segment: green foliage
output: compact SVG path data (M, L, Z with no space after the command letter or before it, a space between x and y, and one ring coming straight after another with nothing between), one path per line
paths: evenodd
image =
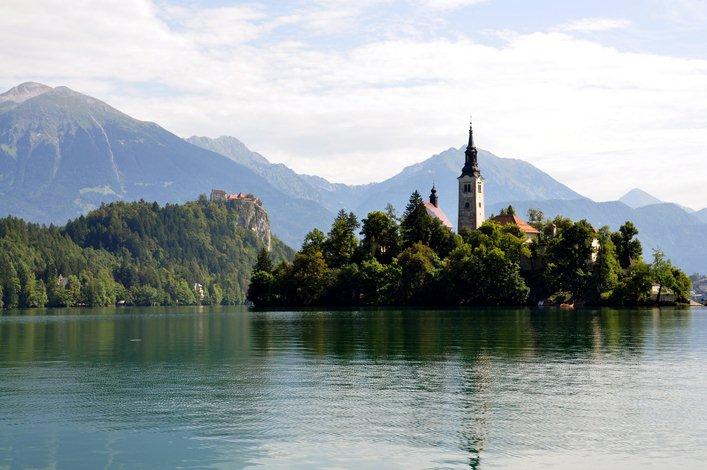
M358 240L355 234L356 229L360 226L354 213L347 213L342 209L338 214L334 221L326 239L323 244L324 252L324 256L328 265L333 268L339 268L352 262L358 247Z
M290 259L293 253L278 240L273 238L269 253L263 241L248 224L259 218L266 220L266 214L259 206L243 203L212 203L201 197L199 201L161 207L155 203L141 202L108 204L59 228L30 224L13 217L0 219L0 281L2 306L8 308L54 306L109 306L118 302L139 305L193 305L199 303L240 303L244 301L252 266L257 261L258 269L272 270L272 260Z
M419 192L415 191L411 196L402 218L400 228L402 239L402 246L405 248L410 247L416 243L421 243L428 244L431 236L431 219L427 212Z
M319 229L315 228L308 233L305 237L302 246L302 251L319 251L323 252L326 239L326 235Z
M615 289L612 297L613 303L621 305L641 305L647 303L649 300L652 283L650 269L649 265L639 260L630 265L625 271L620 279L616 289Z
M653 250L653 260L650 266L650 274L652 282L658 285L658 291L656 299L656 303L661 303L662 297L666 289L670 290L678 300L687 301L689 298L689 293L692 285L691 281L687 275L673 266L669 260L665 258L664 252L658 250Z
M592 256L594 252L592 244L595 237L594 230L586 220L582 220L576 223L571 223L561 230L560 235L552 238L549 243L547 252L548 262L548 279L554 290L572 292L577 298L586 298L589 290L592 273Z
M501 215L508 215L512 216L516 215L515 210L512 206L513 205L510 205L506 208L501 209L500 214Z
M620 264L623 269L627 269L632 263L641 260L642 248L640 241L636 238L638 231L634 224L629 220L620 227L618 232L611 234L612 241L616 248L616 253Z
M315 229L309 234L293 263L282 262L273 270L258 268L268 263L259 261L247 295L256 306L369 305L520 305L539 300L578 301L593 304L617 304L634 305L649 302L652 279L658 279L681 299L687 296L691 279L660 257L650 269L637 254L636 233L627 222L620 232L613 233L606 227L597 231L585 220L574 222L561 216L549 222L540 211L530 212L531 220L541 234L532 240L514 224L504 225L488 220L479 229L456 235L434 218L429 216L419 194L414 192L399 223L390 213L375 210L362 220L360 243L353 234L358 222L353 215L340 211L327 236ZM626 268L621 268L616 242L622 243L629 262ZM513 208L509 206L503 213L514 214Z
M364 259L374 258L382 263L390 263L398 254L400 250L400 244L399 229L397 221L388 214L380 211L375 211L370 213L362 222L362 228L360 233L363 237L361 244L362 255Z

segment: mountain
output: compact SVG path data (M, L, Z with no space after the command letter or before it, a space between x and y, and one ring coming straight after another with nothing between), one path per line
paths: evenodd
M660 204L662 201L646 192L638 188L633 188L618 200L621 202L632 208L637 208L654 204Z
M136 120L101 101L65 88L27 82L0 95L0 215L12 214L34 221L60 223L97 207L104 202L145 199L162 203L187 201L215 187L235 192L252 192L262 199L269 214L273 232L291 246L298 246L306 233L315 226L327 231L336 211L342 208L353 211L360 217L391 202L399 211L403 210L411 192L418 189L425 199L433 182L437 187L440 205L452 221L456 223L457 201L457 177L463 164L465 147L452 148L406 168L396 175L378 183L351 186L332 182L317 176L299 174L282 164L273 164L234 137L192 137L186 141L153 123ZM624 197L641 207L633 208L622 202L594 203L525 161L496 156L480 149L479 161L486 184L487 215L513 203L523 215L528 207L539 207L549 215L562 214L576 219L587 218L597 226L607 224L615 228L626 220L636 220L646 252L661 246L674 261L690 271L706 272L704 233L706 210L690 214L677 205L664 203L642 205L653 197L637 189Z
M153 123L136 120L101 101L63 87L54 88L35 83L24 83L0 95L0 215L13 214L32 221L60 223L95 208L103 202L142 199L161 202L180 202L193 199L215 187L233 191L252 192L260 197L269 211L274 232L289 244L297 244L309 229L331 219L333 215L320 205L285 192L246 166L216 153L191 144Z
M650 260L653 248L660 248L677 265L689 272L707 272L707 245L704 241L707 237L707 225L692 214L686 212L678 205L671 203L654 204L634 209L620 201L602 202L595 202L588 199L574 200L517 201L511 202L519 215L524 216L531 207L542 210L546 216L551 218L560 215L576 220L585 218L597 228L606 225L615 230L627 220L631 220L637 226L646 259ZM487 214L498 213L508 203L492 204L487 210Z
M466 147L451 148L424 161L407 167L398 174L382 182L370 186L354 208L357 213L364 214L372 210L379 209L389 201L400 210L405 207L411 192L416 189L426 198L433 183L437 189L441 208L449 215L452 222L456 224L458 185L457 180L464 162L464 154ZM521 160L498 157L485 150L479 150L478 156L482 174L486 181L486 205L516 200L577 199L583 197L530 164Z
M700 210L693 213L693 215L704 223L707 223L707 208L704 208Z
M317 176L299 174L283 164L273 164L260 154L251 150L237 138L229 136L223 136L216 138L193 136L185 140L195 145L228 157L234 161L247 167L264 178L273 185L296 197L317 202L328 210L334 212L344 207L351 207L370 185L351 186L339 183L331 183L325 179Z
M456 213L457 197L457 178L464 161L465 146L450 149L404 169L396 175L379 183L351 186L329 182L321 177L298 174L282 164L272 164L261 155L248 149L244 144L234 137L223 136L215 139L197 136L186 139L191 143L227 156L253 170L273 184L292 194L315 201L331 211L337 211L342 208L353 211L360 216L365 216L369 211L382 209L389 201L399 210L403 210L412 191L418 189L425 198L434 181L437 187L441 206L446 213L452 215ZM504 201L517 200L573 199L583 197L528 163L520 160L498 157L482 149L479 153L479 159L487 185L487 204ZM449 218L456 222L456 217Z

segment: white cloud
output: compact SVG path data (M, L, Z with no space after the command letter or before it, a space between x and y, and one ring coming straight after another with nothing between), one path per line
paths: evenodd
M469 6L487 2L490 0L421 0L422 5L430 9L435 10L453 10Z
M103 1L99 9L87 2L43 1L41 9L34 2L10 0L1 6L0 84L7 88L27 79L68 86L103 99L139 119L152 120L181 135L235 135L259 151L298 170L348 182L380 180L432 154L464 143L468 114L473 112L478 145L498 154L526 159L581 192L597 199L610 199L637 185L663 199L695 206L706 206L704 151L707 146L707 61L624 52L560 32L504 35L505 43L498 47L485 46L465 37L428 39L412 35L375 35L338 48L320 36L339 20L332 19L316 26L309 16L333 8L324 3L279 15L254 7L207 9L190 14L187 10L160 8L144 0ZM348 17L365 24L360 10L346 10ZM293 27L295 31L276 40L277 35Z
M632 24L630 21L622 19L606 18L584 18L563 24L554 29L558 31L575 32L597 32L618 29L624 29L629 28Z

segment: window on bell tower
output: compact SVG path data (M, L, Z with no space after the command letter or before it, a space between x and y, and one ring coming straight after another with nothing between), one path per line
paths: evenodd
M478 183L478 193L481 193L482 191L482 184L480 183Z

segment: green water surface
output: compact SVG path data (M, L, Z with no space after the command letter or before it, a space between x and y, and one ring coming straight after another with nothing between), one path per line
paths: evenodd
M287 468L560 468L585 469L705 468L707 453L707 309L584 310L324 311L290 312L251 312L241 307L188 308L45 310L6 313L0 317L0 468L233 468L256 466Z

